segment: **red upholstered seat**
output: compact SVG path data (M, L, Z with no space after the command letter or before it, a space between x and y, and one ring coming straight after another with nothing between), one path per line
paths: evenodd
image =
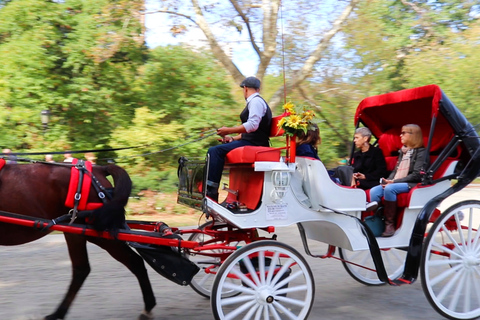
M395 156L395 159L398 155L398 150L400 150L402 146L402 144L400 138L400 132L396 131L395 129L391 129L380 136L378 140L378 145L386 158L391 156ZM388 170L394 170L392 169L394 168L390 169ZM388 162L387 165L388 167Z
M260 202L262 194L264 178L264 172L257 172L253 170L253 164L258 161L269 161L276 162L280 161L281 153L281 148L277 148L253 146L245 146L234 149L226 155L226 166L230 169L229 182L229 189L237 191L237 195L229 192L227 196L226 202L231 203L237 201L244 204L248 209L253 210L257 207ZM270 133L270 137L277 137L284 134L284 130L278 128L278 122L288 114L283 114L272 118L272 123ZM242 164L250 164L250 166L246 166Z
M245 146L234 149L227 154L226 159L227 164L242 163L253 163L257 161L280 161L280 156L281 150L274 148L269 147L249 146Z

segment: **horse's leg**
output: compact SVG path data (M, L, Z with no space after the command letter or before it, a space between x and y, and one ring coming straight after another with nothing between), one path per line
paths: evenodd
M76 295L90 272L90 268L86 245L86 239L82 236L65 233L64 235L66 240L72 265L72 278L70 286L62 302L54 313L45 317L45 320L51 320L64 319L65 316Z
M143 259L136 253L124 242L99 238L88 237L88 241L93 243L105 250L115 259L126 266L136 277L140 285L144 301L145 307L144 311L138 319L144 320L153 318L151 311L156 306L156 301Z

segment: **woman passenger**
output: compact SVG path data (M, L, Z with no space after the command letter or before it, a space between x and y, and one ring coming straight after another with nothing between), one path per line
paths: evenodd
M297 136L296 156L311 157L320 160L318 153L318 146L321 142L320 134L319 129L317 124L311 124L313 128L308 130L306 134L301 134Z
M373 146L369 143L372 135L371 131L365 127L355 129L354 141L355 145L359 150L354 153L352 159L353 174L352 185L365 190L369 189L379 184L379 179L387 174L386 162L381 149L377 147Z
M395 168L387 179L382 178L381 185L373 187L370 191L370 200L380 203L382 196L384 197L385 230L382 234L383 237L390 237L395 233L397 208L396 204L397 194L406 193L421 181L421 173L424 162L425 149L423 146L423 137L421 129L417 124L408 124L403 126L400 136L403 147L399 152L398 160Z

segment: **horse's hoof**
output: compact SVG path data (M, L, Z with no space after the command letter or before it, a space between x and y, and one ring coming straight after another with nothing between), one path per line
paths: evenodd
M153 314L154 313L150 312L143 311L140 315L137 320L153 320L154 318Z

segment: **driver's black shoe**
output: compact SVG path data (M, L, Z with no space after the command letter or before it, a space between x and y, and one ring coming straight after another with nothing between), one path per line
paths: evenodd
M217 189L209 188L207 188L206 196L218 203L219 194Z

